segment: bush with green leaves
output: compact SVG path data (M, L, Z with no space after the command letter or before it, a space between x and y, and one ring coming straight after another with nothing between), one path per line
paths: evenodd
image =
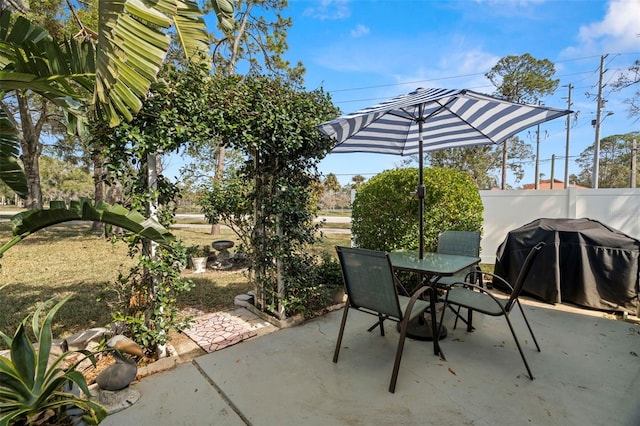
M402 249L417 250L419 243L419 201L415 194L418 182L418 168L403 168L386 171L377 175L364 184L357 192L354 200L352 212L352 230L357 246L365 248L389 251ZM436 251L438 233L447 230L481 231L483 220L483 205L478 190L470 176L463 172L451 169L437 168L424 169L425 202L424 225L425 251Z
M209 246L205 245L194 245L186 248L186 253L189 257L194 258L203 257L207 257L209 256L211 252L211 248Z
M287 297L283 303L287 316L300 314L306 317L313 316L333 303L333 293L337 290L343 289L343 282L341 270L338 261L327 253L324 253L319 257L308 254L296 256L286 263L285 278L289 284ZM276 309L274 304L270 309Z
M13 338L1 332L0 336L10 348L10 358L0 356L0 425L71 424L72 411L69 407L77 407L83 414L82 419L88 424L98 424L107 414L103 407L72 392L73 385L77 386L85 395L90 395L85 377L75 369L82 359L69 366L64 366L64 361L74 352L66 352L55 358L50 357L53 339L51 326L54 316L70 296L67 296L50 309L42 320L43 310L52 300L39 306L33 315L31 323L31 330L36 340L36 346L30 341L27 331L29 315L22 321ZM91 360L95 367L95 359L92 353L83 350L79 352Z

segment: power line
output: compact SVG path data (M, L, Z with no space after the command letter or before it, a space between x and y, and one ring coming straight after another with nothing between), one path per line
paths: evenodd
M386 87L391 87L402 86L412 84L419 84L437 81L450 80L485 75L488 71L483 72L464 74L427 79L406 81L402 82L350 88L346 88L331 90L326 90L331 93L340 93L367 90ZM374 98L365 98L337 101L333 101L338 104L342 104L360 102L372 102L386 99L387 98L376 97ZM566 74L558 75L557 78L561 79L578 75L589 75L598 72L599 66L593 70L570 73ZM553 63L562 63L573 62L597 58L601 55L593 55L557 61ZM617 53L608 61L609 65L614 59L624 55L635 55L640 54L640 52L625 52L623 53ZM490 85L483 85L469 88L471 89L481 89L494 86ZM592 88L596 86L595 84L588 88Z
M484 73L470 73L472 74L467 74L455 76L443 77L422 80L408 81L400 83L393 83L378 85L361 87L355 88L339 89L330 91L333 93L349 91L363 90L374 89L372 88L390 87L411 84L417 84L425 82L434 81L453 79L469 77L479 75L484 75Z

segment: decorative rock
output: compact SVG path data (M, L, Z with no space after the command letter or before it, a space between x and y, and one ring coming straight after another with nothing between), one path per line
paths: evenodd
M136 403L139 399L141 395L140 392L129 387L123 390L117 391L110 391L98 389L97 390L92 390L92 395L98 394L90 399L97 402L105 408L109 415L116 413L125 409Z
M69 350L78 350L85 349L88 342L93 341L98 342L103 339L105 335L109 333L108 329L101 327L98 327L86 330L85 330L72 335L66 339L68 346Z
M238 306L246 307L250 304L253 304L253 296L249 294L243 294L235 296L234 300L234 304Z

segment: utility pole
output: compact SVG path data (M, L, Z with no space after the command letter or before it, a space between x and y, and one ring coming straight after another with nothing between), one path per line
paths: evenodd
M630 188L636 188L637 174L637 144L636 139L632 139L631 161L630 184Z
M554 189L555 171L555 154L552 154L551 165L551 172L550 189Z
M596 189L598 188L599 172L600 138L600 134L601 114L603 101L602 96L604 68L604 60L609 55L602 55L600 59L599 76L597 103L597 107L595 125L594 159L592 177L592 188Z
M564 188L567 189L569 186L569 173L570 141L570 134L571 114L567 114L566 119L566 138L565 161ZM572 106L571 98L573 86L570 84L566 87L568 87L568 96L567 109L570 110Z
M535 190L539 189L539 171L540 149L540 124L537 125L536 136L536 153L535 174Z

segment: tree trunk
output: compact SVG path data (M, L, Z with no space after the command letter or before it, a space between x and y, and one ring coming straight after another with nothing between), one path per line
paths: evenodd
M30 110L27 97L17 92L17 98L21 123L22 134L20 138L20 142L22 153L21 157L23 164L29 192L25 203L27 208L32 209L41 209L43 205L42 191L39 173L39 160L42 150L42 146L39 141L41 127L40 123L34 124ZM41 122L46 114L46 104L43 103L40 120Z
M104 183L104 178L102 174L102 162L101 157L97 149L92 154L93 168L94 190L94 201L96 205L100 202L105 200ZM101 231L105 228L102 222L93 221L91 230L96 232Z
M223 177L225 162L225 149L224 144L220 144L218 151L216 166L216 170L214 176L214 182L218 183L222 181ZM211 235L219 235L221 232L220 224L213 224L211 230Z
M161 156L154 154L147 154L147 184L148 188L151 193L157 194L158 182L158 175L161 174ZM160 280L156 275L151 275L151 286L154 303L153 309L158 308L160 325L161 330L159 334L164 334L162 321L163 309L163 305L157 307L158 287ZM149 200L147 207L147 217L156 221L158 220L158 207L159 209L158 199L155 197ZM148 251L147 253L152 261L158 260L156 251L158 244L150 240L145 240L145 246ZM155 348L158 358L164 358L168 356L167 348L166 344L160 344ZM144 325L150 326L149 323Z

